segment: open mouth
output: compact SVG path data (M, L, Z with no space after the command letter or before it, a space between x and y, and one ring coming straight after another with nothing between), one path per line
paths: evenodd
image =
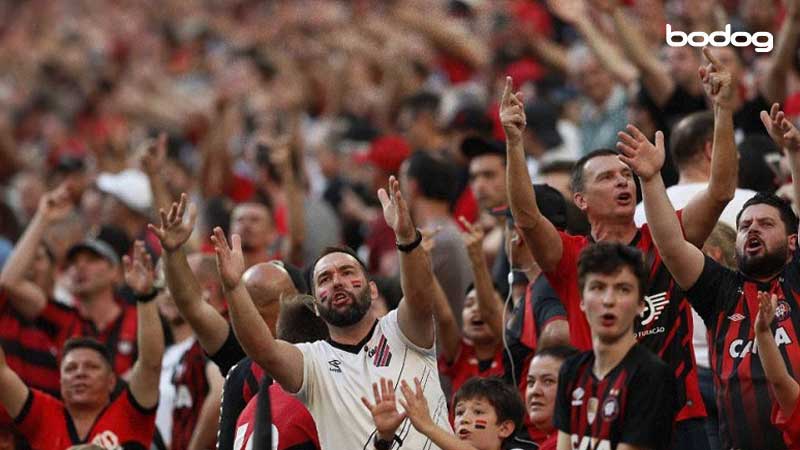
M463 440L468 438L470 436L471 432L465 428L463 428L458 431L458 437Z
M480 327L484 325L485 323L485 322L479 319L475 319L470 321L470 324L475 327Z
M341 291L334 293L331 299L331 305L335 307L342 306L346 304L350 301L350 296L346 292Z
M613 326L616 320L616 316L614 314L610 313L606 313L601 316L601 323L602 325L607 327L609 326Z
M756 253L762 250L764 246L762 240L757 237L749 237L745 245L745 251L750 254Z
M633 195L628 192L624 192L619 194L616 197L616 201L621 204L628 204L632 202L633 200Z

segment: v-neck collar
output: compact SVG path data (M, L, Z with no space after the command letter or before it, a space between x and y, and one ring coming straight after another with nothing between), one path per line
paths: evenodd
M363 349L366 344L372 337L374 333L376 327L379 321L376 319L368 334L357 344L345 344L337 342L330 338L327 339L327 342L332 346L339 349L346 351L350 353L357 354Z

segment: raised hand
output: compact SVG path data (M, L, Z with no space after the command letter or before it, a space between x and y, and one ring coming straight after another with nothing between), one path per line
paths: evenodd
M216 227L213 231L211 238L215 251L218 271L222 284L226 290L233 290L240 282L245 269L245 265L240 236L236 234L231 235L231 246L229 246L223 231L220 227Z
M755 332L771 332L771 325L774 319L777 305L777 295L775 294L770 295L769 293L762 291L758 292L759 307L754 325Z
M153 290L155 276L153 263L149 254L146 250L144 242L140 240L134 242L133 251L133 256L124 255L123 260L124 278L126 283L136 295L146 295L152 292Z
M393 175L389 179L388 191L382 188L378 192L378 198L381 203L385 220L388 225L393 229L398 243L402 244L406 244L414 241L416 237L416 231L406 202L401 193L399 182Z
M462 224L465 230L461 235L462 239L471 259L479 258L483 258L483 242L485 234L480 226L471 224L465 217L459 215L459 220Z
M372 415L378 435L381 439L390 440L394 437L396 431L406 417L406 413L401 413L397 410L394 387L392 381L382 377L380 380L380 391L377 383L373 383L373 391L375 402L373 406L365 396L361 398L362 403L367 407Z
M703 47L703 53L710 64L700 66L698 70L706 95L713 101L715 105L726 108L732 108L735 98L735 91L731 74L712 53L709 47Z
M501 100L499 115L508 141L520 142L526 125L526 119L524 110L524 106L521 100L522 93L518 92L516 94L512 92L512 78L507 76Z
M401 383L401 389L404 399L398 399L404 409L407 416L411 421L413 426L419 431L424 433L424 430L427 430L436 425L431 418L427 402L420 382L418 378L414 378L415 386L414 392L409 385L404 379Z
M778 103L774 103L771 108L769 113L761 110L760 117L770 136L777 145L789 152L796 153L800 148L800 132L785 116Z
M556 17L569 24L574 24L587 16L587 8L584 0L548 0L547 3L549 9Z
M64 218L71 212L74 206L67 186L63 184L54 190L46 193L41 197L38 204L37 213L45 222L50 223L57 221Z
M165 132L161 132L156 141L149 141L139 157L140 164L143 171L150 177L157 175L163 167L166 157L167 134Z
M188 206L188 220L184 220L184 214L187 208L188 197L187 194L183 193L178 203L173 203L168 213L165 213L163 209L159 211L161 219L161 223L158 228L152 224L148 224L148 228L158 237L161 242L162 247L169 252L173 252L180 248L191 236L196 221L197 213L196 207L192 202Z
M420 245L429 256L431 252L434 249L436 241L434 239L437 234L442 230L442 226L438 225L433 228L428 228L420 230L422 236L422 240Z
M634 126L629 124L626 128L628 132L619 132L618 136L620 140L617 144L617 148L621 151L620 160L627 165L644 181L650 180L659 173L664 163L665 154L664 139L664 134L660 131L656 131L655 141L655 145L649 141L643 133Z

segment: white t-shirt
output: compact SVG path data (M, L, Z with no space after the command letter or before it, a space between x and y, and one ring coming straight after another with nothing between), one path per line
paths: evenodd
M156 415L156 424L159 431L165 444L169 447L171 443L173 419L173 412L175 404L176 392L175 386L172 380L175 370L184 354L195 342L195 337L190 337L167 348L162 359L162 369L160 374L159 389L159 400Z
M397 395L403 397L399 390L400 381L405 379L413 388L415 376L421 381L432 418L442 428L450 430L446 400L439 381L436 358L435 345L427 349L420 348L409 341L400 329L396 309L380 319L366 343L349 351L333 345L327 341L297 344L304 357L303 383L296 395L308 408L315 420L322 450L352 450L371 449L374 435L376 430L371 414L361 401L363 396L374 402L372 383L377 382L383 377L393 380ZM403 449L439 449L429 439L414 429L407 418L395 433L403 440Z
M706 368L710 368L709 351L707 337L707 329L703 321L693 308L693 343L697 365ZM669 198L675 210L683 209L695 195L707 187L707 182L673 185L666 190ZM736 189L734 197L724 210L720 217L720 221L729 225L736 231L736 216L741 211L743 204L757 193L747 189ZM638 227L646 222L644 206L641 202L637 207L635 215L635 221Z

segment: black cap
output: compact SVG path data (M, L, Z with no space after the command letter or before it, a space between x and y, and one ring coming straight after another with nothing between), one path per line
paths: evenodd
M533 184L537 206L541 212L557 229L562 230L567 229L567 206L566 201L561 193L554 188L546 184ZM513 216L508 205L492 209L492 214L498 216L504 216L513 222Z
M561 145L563 140L556 127L559 115L558 109L553 105L547 102L540 101L528 104L525 108L525 113L527 124L527 128L542 144L545 148L549 149Z
M119 258L113 248L107 243L99 239L93 238L88 238L72 246L66 253L66 262L69 265L77 254L82 251L88 251L105 259L115 266L119 264Z
M492 129L492 122L484 109L474 106L466 106L456 112L449 124L448 128L452 130L470 131L481 134L491 133Z
M479 136L473 136L465 138L460 147L462 153L466 158L471 159L480 156L491 154L506 157L506 153L504 145L501 142L494 140L485 139Z

